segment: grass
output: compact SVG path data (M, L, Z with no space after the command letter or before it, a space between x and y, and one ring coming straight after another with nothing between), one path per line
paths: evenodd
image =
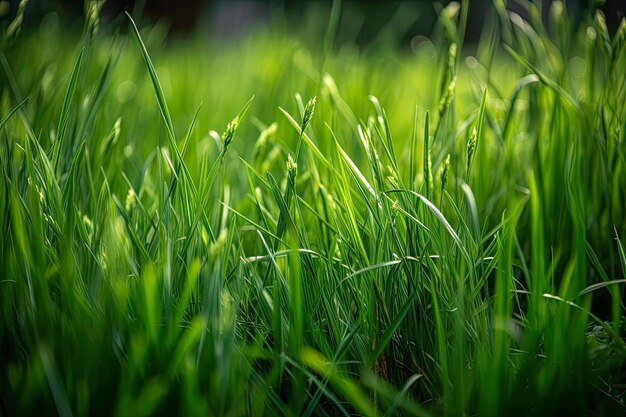
M358 47L348 34L339 35L341 4L319 12L327 27L311 22L295 32L280 20L225 46L202 37L165 41L163 27L138 25L130 18L109 29L91 8L81 37L50 14L34 29L20 34L19 22L10 26L2 46L0 177L0 293L2 358L0 388L3 415L366 415L454 416L459 415L618 415L626 412L625 282L626 188L625 130L626 112L626 22L609 34L601 12L591 9L575 20L558 1L544 17L536 4L523 2L527 21L497 1L486 13L484 31L477 45L462 45L469 1L443 7L431 40L418 38L410 52L389 46L397 34L391 28L368 46Z

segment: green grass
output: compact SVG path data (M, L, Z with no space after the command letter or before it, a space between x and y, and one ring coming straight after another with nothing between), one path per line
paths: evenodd
M408 50L395 49L393 27L368 46L357 47L349 32L337 37L341 6L321 10L297 31L279 20L225 45L202 36L166 41L164 27L136 25L129 18L107 28L92 12L81 36L50 15L31 31L9 26L2 43L0 115L0 321L2 415L367 415L455 416L460 415L619 415L626 412L626 308L624 304L626 212L626 23L609 35L602 14L590 9L575 20L558 1L544 18L535 4L524 2L529 21L507 12L499 0L485 14L485 29L477 45L462 45L468 2L443 8L433 36Z

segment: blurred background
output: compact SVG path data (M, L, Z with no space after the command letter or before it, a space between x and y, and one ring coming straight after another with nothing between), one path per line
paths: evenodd
M270 23L275 19L296 26L311 15L330 10L333 1L271 0L244 0L236 1L182 0L175 2L168 0L106 0L103 4L101 18L104 22L115 23L123 20L124 10L129 12L141 23L157 22L164 23L170 36L182 36L204 30L211 36L224 39L236 38L258 25ZM405 33L397 41L407 44L414 35L430 35L437 20L438 12L450 2L415 1L364 1L344 0L341 4L342 10L338 36L348 32L352 38L357 33L356 44L368 44L389 26L393 26L396 34ZM73 24L80 28L84 14L84 0L29 0L23 20L25 30L39 24L44 15L54 12L69 27ZM610 32L615 31L626 10L626 0L566 0L563 4L574 18L579 18L592 3L604 11ZM486 8L490 8L493 0L470 0L466 40L470 42L475 41L481 32ZM21 0L0 0L0 22L5 28L17 12ZM521 2L509 1L506 7L523 16L527 14ZM536 1L546 17L553 1Z

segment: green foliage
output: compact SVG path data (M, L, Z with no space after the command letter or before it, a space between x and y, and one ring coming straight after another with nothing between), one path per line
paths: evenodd
M452 3L443 9L432 41L424 40L409 53L376 43L363 47L335 42L341 4L333 5L325 38L319 39L314 21L295 34L278 22L225 47L200 37L165 42L161 25L143 28L129 19L129 35L111 34L97 16L103 2L90 1L82 39L48 18L37 31L20 30L24 6L3 40L0 109L0 293L1 393L3 415L355 415L616 415L625 413L626 308L624 304L626 212L626 81L625 22L611 35L600 11L590 10L574 23L562 2L554 2L547 20L536 4L524 2L529 20L508 11L500 0L485 15L485 30L478 45L463 45L468 2Z

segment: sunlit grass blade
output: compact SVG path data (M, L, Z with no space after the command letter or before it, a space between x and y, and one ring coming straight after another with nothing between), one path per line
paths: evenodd
M176 145L176 138L172 121L165 97L155 69L146 47L135 23L131 16L126 11L126 14L131 23L135 35L145 62L148 69L153 86L159 108L160 113L165 124L168 140L171 145ZM178 147L173 146L174 150Z
M58 169L59 160L61 152L66 140L66 133L70 110L71 102L74 96L80 72L82 62L85 51L83 47L79 52L71 74L62 107L52 151L52 156L51 160L54 168Z
M19 110L22 105L28 101L29 97L27 97L27 98L23 100L17 105L6 115L0 120L0 131L8 121L13 115L13 114Z
M305 348L302 353L302 359L306 365L312 369L321 376L328 379L330 383L336 387L341 393L345 397L353 404L356 409L365 416L374 416L379 415L375 407L364 394L356 384L340 374L333 363L331 363L318 352L309 348Z

